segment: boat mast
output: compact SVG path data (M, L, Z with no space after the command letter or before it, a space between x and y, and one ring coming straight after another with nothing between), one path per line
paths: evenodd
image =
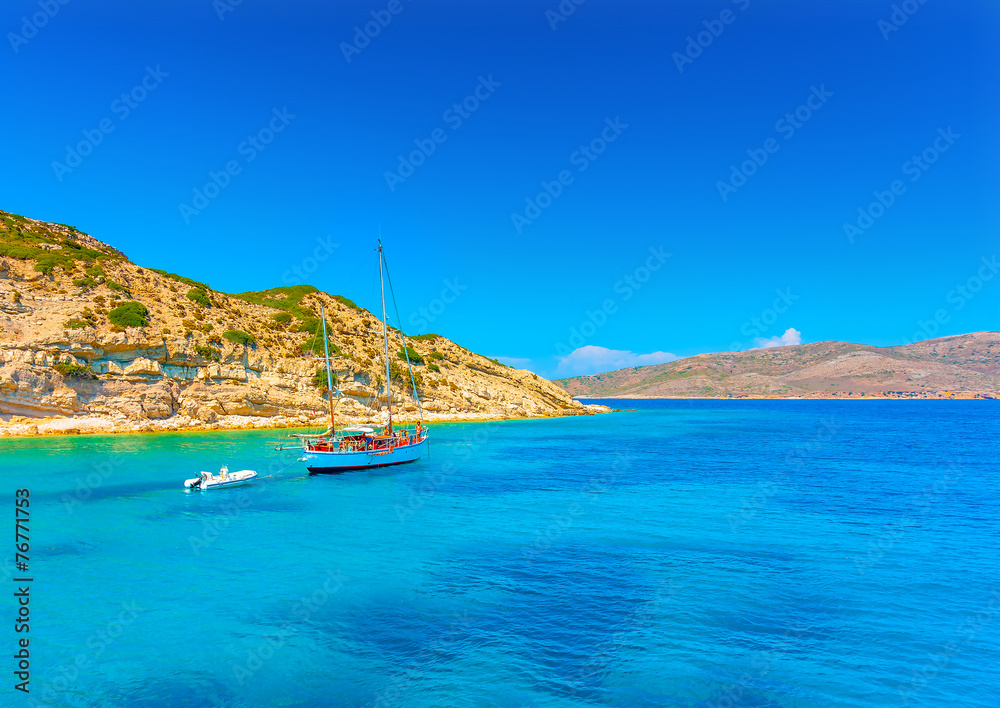
M321 312L324 341L325 361L328 386L328 393L331 421L331 435L335 435L334 425L334 410L333 395L332 380L329 357L329 351L325 315L325 308L321 301Z
M384 291L383 266L383 257L381 239L378 240L379 264L379 269L381 296L384 349L386 372L386 391L388 410L388 433L392 432L391 386L390 367L386 315Z
M326 394L330 399L330 435L335 435L333 420L333 378L330 374L330 341L326 337L326 309L321 301L319 305L320 318L323 317L323 355L326 362Z

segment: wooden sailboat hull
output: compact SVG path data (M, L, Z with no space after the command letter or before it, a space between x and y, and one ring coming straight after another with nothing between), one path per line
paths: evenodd
M417 461L425 453L428 442L426 438L418 443L398 446L390 450L379 450L347 452L306 451L304 455L306 466L310 473L336 473L354 470L375 468L408 463Z

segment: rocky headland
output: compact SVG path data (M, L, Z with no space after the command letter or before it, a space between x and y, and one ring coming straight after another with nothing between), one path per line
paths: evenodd
M374 422L385 419L385 396L379 397L385 379L381 321L351 301L304 285L238 294L223 293L183 276L137 266L118 250L70 226L44 222L0 211L0 435L318 426L329 419L319 309L325 307L332 364L341 393L336 414L341 421ZM439 335L408 338L416 386L426 420L487 420L593 414L607 409L576 403L564 389L528 371L518 370L474 353ZM418 412L398 333L393 331L391 349L394 407L402 418L416 419Z

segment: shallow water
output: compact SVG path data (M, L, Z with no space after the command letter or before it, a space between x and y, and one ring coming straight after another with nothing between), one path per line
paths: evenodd
M432 426L431 458L408 466L333 476L308 476L293 453L274 452L274 431L3 440L1 479L11 507L17 487L31 490L31 698L12 691L14 658L7 658L0 704L84 706L835 706L1000 706L1000 465L996 440L1000 408L995 401L626 401L617 404L640 410L587 418ZM182 490L183 479L223 464L262 472L252 486L201 493ZM10 590L1 611L15 617L13 543L2 574ZM12 620L0 656L16 652Z

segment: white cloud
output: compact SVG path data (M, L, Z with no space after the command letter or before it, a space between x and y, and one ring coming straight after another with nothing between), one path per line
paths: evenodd
M780 336L775 336L768 338L755 338L755 349L796 345L801 344L801 332L793 328L789 328Z
M556 370L557 375L563 377L593 374L600 373L633 366L643 366L675 361L678 357L671 353L659 351L647 354L637 354L630 351L620 350L613 350L598 346L588 345L579 348L564 357L560 357Z
M522 369L527 368L532 364L532 360L529 358L523 358L499 356L494 358L507 365L517 369Z

